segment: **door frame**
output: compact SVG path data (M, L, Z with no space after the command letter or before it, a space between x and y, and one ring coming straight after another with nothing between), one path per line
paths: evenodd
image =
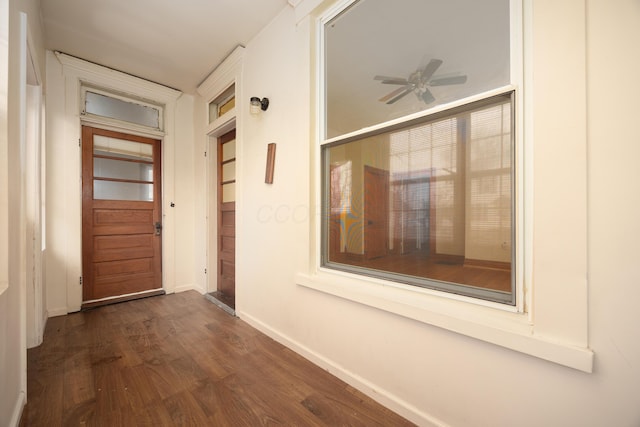
M47 166L48 191L47 210L47 295L52 295L47 300L48 316L57 316L81 310L82 289L79 283L82 273L81 220L82 204L80 147L81 125L85 125L157 138L162 141L163 163L163 232L162 241L163 287L166 293L173 293L176 289L175 211L170 205L175 199L175 173L176 145L182 126L186 121L177 111L182 92L58 52L47 51L47 65L52 67L50 87L57 88L53 96L47 96L47 117L54 125L47 127ZM91 86L105 91L121 94L133 99L145 99L162 107L164 116L163 129L130 129L128 123L85 115L80 93L83 86ZM54 227L62 221L70 226L64 232Z

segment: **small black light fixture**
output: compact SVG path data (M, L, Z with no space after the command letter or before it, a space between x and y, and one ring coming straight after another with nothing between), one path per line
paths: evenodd
M250 112L252 115L256 115L260 113L261 110L265 111L267 110L269 105L269 101L266 97L261 99L258 97L251 97L250 100Z

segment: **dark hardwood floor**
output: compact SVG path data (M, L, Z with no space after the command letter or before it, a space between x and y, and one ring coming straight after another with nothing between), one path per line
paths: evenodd
M412 424L300 356L212 304L195 291L147 298L48 319L43 345L28 351L28 400L20 426L253 426L274 425L297 426L400 426Z

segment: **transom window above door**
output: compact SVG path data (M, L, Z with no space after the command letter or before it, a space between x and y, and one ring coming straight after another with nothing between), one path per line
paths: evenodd
M91 117L113 121L122 122L126 122L129 126L134 125L156 131L163 129L163 107L138 99L131 98L88 86L82 87L82 100L83 106L82 113L86 118Z

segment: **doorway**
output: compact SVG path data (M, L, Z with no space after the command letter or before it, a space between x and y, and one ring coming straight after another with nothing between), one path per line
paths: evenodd
M234 313L235 309L235 248L236 180L236 133L235 128L217 138L217 155L216 159L217 179L217 274L216 291L210 294L214 298L216 303L222 303L228 311Z
M369 166L365 166L364 173L364 253L366 259L372 259L386 256L388 252L389 228L388 214L389 210L389 172L385 170L380 169Z
M85 126L82 126L82 184L83 308L165 293L162 286L161 243L162 239L161 190L161 144L159 140Z

